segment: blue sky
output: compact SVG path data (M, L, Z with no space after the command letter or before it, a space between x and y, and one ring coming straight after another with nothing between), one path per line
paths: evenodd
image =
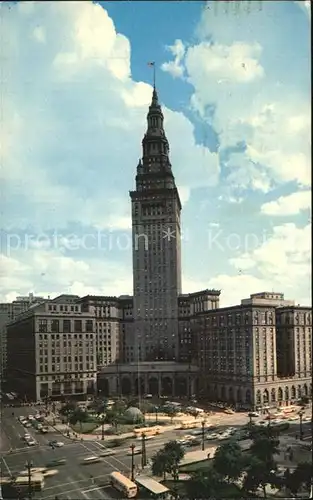
M241 2L238 10L234 1L227 10L227 2L107 2L33 2L1 4L4 47L2 94L4 125L1 129L2 167L2 232L1 300L9 300L31 291L47 296L63 293L119 295L132 292L130 211L129 190L133 189L136 166L140 155L147 110L151 97L152 73L146 62L156 61L157 85L164 112L166 133L170 142L172 165L183 203L183 292L213 287L222 290L221 305L235 304L252 293L274 289L303 304L310 304L311 221L310 132L310 53L309 48L310 14L308 2Z

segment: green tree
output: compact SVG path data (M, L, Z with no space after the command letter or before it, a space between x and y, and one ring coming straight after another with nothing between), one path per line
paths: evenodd
M251 457L250 464L246 473L243 485L243 489L249 492L255 492L258 488L262 486L264 498L266 498L266 484L272 484L273 476L272 472L268 468L266 464L261 460L255 457Z
M78 407L76 403L70 401L65 404L60 408L59 413L60 415L69 417Z
M276 469L276 464L274 459L274 455L279 453L279 435L277 431L271 427L252 429L250 434L253 442L250 448L250 453L255 457L262 461L267 465L270 470Z
M164 413L171 418L171 423L173 422L173 418L177 415L178 411L176 408L172 407L167 407L163 409Z
M241 448L237 442L230 442L222 445L218 448L215 454L213 461L213 466L216 472L223 477L225 477L228 482L238 479L241 475L243 471L246 464L246 461L243 455Z
M79 422L80 426L80 431L82 431L82 423L88 421L89 416L88 412L85 411L79 408L77 408L69 417L69 423L72 425L77 425L75 424Z
M105 422L111 425L117 430L119 420L121 416L120 413L117 412L112 409L106 411Z
M124 400L120 399L113 404L112 409L113 412L119 415L123 415L125 412L127 408L127 406Z
M163 451L165 450L159 450L152 458L152 463L151 468L153 475L161 477L162 475L164 480L166 479L166 473L171 471L170 465L171 467L171 465L169 456Z
M190 480L186 482L186 492L188 497L192 500L198 499L217 498L219 497L220 489L221 491L222 480L221 476L217 473L215 469L210 467L205 471L198 471L192 474L192 476Z
M89 408L93 410L97 415L99 415L106 412L108 405L107 399L103 398L98 398L94 400L93 400L89 406Z
M165 454L169 457L170 466L168 471L167 472L171 473L175 481L178 477L178 467L180 462L183 458L185 454L185 452L183 448L177 441L173 440L166 443L163 449Z

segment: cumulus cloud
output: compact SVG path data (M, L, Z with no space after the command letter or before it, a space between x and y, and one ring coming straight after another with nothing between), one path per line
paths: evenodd
M177 39L172 46L167 46L167 50L171 52L174 57L174 60L166 62L161 65L161 69L166 72L170 74L175 78L179 77L183 77L184 71L184 66L182 65L182 61L184 57L185 53L185 47L183 43L180 39Z
M300 192L293 193L289 195L280 197L276 200L266 203L261 206L261 212L266 215L277 216L283 216L283 217L297 214L301 211L310 209L311 205L311 191L298 191Z
M123 34L117 33L113 21L101 6L91 2L36 2L36 8L19 3L2 8L3 39L6 43L7 61L15 60L15 64L3 63L7 81L1 93L6 126L1 132L2 164L1 178L5 186L4 222L6 227L61 228L72 222L103 228L116 225L117 229L129 227L130 205L126 193L133 188L136 166L141 153L141 141L146 127L145 118L152 93L152 86L132 80L130 64L131 43ZM183 113L174 112L164 106L166 132L172 148L171 160L178 182L186 196L188 188L217 183L219 174L218 156L206 147L199 147L195 142L193 126ZM179 57L178 45L176 51Z

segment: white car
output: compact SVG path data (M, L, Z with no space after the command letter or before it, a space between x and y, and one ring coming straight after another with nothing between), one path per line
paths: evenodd
M101 458L98 456L89 456L91 457L87 457L83 459L83 464L96 463L101 461Z
M58 441L56 442L55 442L54 446L57 447L63 447L64 446L64 442Z
M251 417L255 417L256 418L260 417L260 414L257 412L250 412Z
M44 474L48 469L45 467L35 467L31 468L31 474ZM19 474L19 475L24 476L28 476L28 470L23 469Z
M127 453L127 455L132 455L132 453L134 454L135 455L141 454L142 453L142 449L140 448L136 448L132 451L134 452L131 451L133 450L129 450Z
M37 442L33 439L29 439L26 441L28 446L33 446L37 444Z
M114 455L116 454L116 450L108 449L106 450L105 450L99 454L100 457L104 457Z
M59 471L55 469L49 469L47 470L42 472L42 475L45 477L51 477L57 474L58 474Z
M30 434L26 433L23 438L26 442L28 440L33 438L32 437Z
M214 433L210 434L207 434L206 439L209 440L217 440L219 437L219 435Z

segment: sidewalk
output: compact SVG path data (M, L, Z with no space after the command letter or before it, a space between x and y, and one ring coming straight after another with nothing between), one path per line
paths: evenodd
M134 431L122 434L104 435L104 439L102 439L102 428L101 424L98 428L96 428L93 434L85 434L76 433L69 428L68 424L58 423L53 424L54 421L58 422L59 418L51 413L45 420L47 424L51 427L57 432L61 434L68 439L75 441L104 441L121 440L129 438L134 437ZM161 434L175 430L179 426L172 424L174 425L160 426L160 434ZM110 428L110 425L106 425L105 428Z

